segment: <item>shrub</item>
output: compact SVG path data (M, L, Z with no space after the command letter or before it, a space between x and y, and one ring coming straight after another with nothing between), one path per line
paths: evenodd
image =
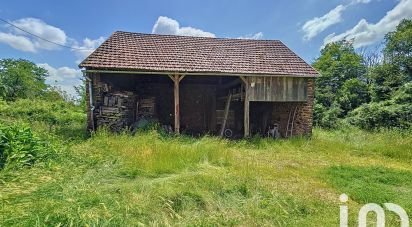
M13 126L0 126L0 169L16 169L24 167L29 167L40 161L45 160L54 153L55 153L52 147L48 143L48 142L40 139L33 134L31 128L23 126L15 125Z
M360 127L360 128L369 130L381 128L402 128L406 129L411 128L412 124L412 105L404 104L398 104L391 101L386 101L382 102L376 103L371 103L363 105L352 112L348 118L348 122L353 125Z
M2 111L1 115L28 120L29 121L37 121L44 122L52 126L70 124L74 122L84 122L85 116L84 111L78 108L78 107L71 103L60 100L51 102L51 101L37 99L33 100L27 99L20 99L14 102L3 103L1 104L2 108L0 108Z
M320 104L315 103L314 108L314 121L315 125L319 126L324 128L333 129L337 128L339 125L339 118L342 112L342 110L339 105L339 104L335 103L334 102L330 108L328 108Z
M87 137L86 124L86 114L82 108L72 103L61 100L51 101L39 99L35 99L31 100L27 99L20 99L13 102L0 101L0 123L9 124L19 122L28 123L35 132L52 135L56 135L62 139L69 141L73 140L82 139Z
M350 123L361 128L371 130L369 129L386 128L398 128L407 129L412 128L412 83L405 83L399 90L395 91L392 99L390 100L379 102L374 102L367 104L363 105L351 112L347 120Z

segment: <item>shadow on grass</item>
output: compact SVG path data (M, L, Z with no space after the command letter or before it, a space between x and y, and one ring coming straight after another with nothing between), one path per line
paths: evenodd
M397 170L378 166L367 167L345 166L332 166L324 171L325 176L327 181L341 193L345 193L349 195L349 197L360 204L373 203L383 204L389 202L398 204L411 213L412 211L412 172L410 171Z

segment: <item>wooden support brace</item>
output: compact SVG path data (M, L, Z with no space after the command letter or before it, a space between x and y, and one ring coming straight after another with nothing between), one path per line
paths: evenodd
M243 76L239 76L239 77L245 84L246 86L248 84L247 79Z
M185 75L181 75L179 79L179 83L185 76Z
M169 78L173 81L174 81L174 76L172 75L168 75Z

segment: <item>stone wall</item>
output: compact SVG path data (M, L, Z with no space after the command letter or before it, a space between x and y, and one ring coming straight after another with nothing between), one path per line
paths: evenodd
M290 111L293 111L297 105L297 111L294 124L293 131L294 136L300 135L304 135L309 136L312 134L313 120L313 112L314 90L314 79L308 79L307 90L307 102L276 102L273 106L272 119L274 122L279 123L280 132L283 138L286 136L287 127L289 116Z

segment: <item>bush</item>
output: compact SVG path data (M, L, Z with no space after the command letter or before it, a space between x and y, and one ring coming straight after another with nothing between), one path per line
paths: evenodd
M412 83L405 83L401 88L394 92L394 94L391 100L384 101L380 102L374 102L367 104L363 105L351 112L347 120L351 124L359 127L363 129L369 129L367 130L382 128L398 128L407 129L412 128Z
M381 128L401 128L406 129L411 128L412 124L412 104L398 104L392 101L383 101L385 102L372 103L366 104L354 110L347 119L350 124L360 127L360 128L369 130Z
M57 125L62 125L69 124L75 122L84 122L85 118L84 110L79 109L78 107L71 103L60 100L58 101L50 101L38 99L33 100L27 99L20 99L14 102L2 103L0 105L1 115L17 118L25 119L31 122L36 121L44 122L52 126Z
M71 141L72 140L82 139L87 137L86 124L86 114L83 108L68 101L61 100L49 101L48 100L36 99L31 100L27 99L20 99L13 102L0 101L0 123L9 124L17 122L28 123L36 133L40 133L41 132L46 134L51 132L55 135L59 136L62 139Z
M400 89L395 92L394 91L394 95L392 99L397 103L400 104L412 104L412 82L408 82L410 83L405 83Z
M314 124L317 126L325 128L332 129L338 128L339 124L340 116L342 112L342 110L339 105L339 104L335 103L334 102L330 108L328 108L320 104L315 103L314 108Z
M13 126L0 126L0 169L16 169L24 167L29 167L33 165L37 162L45 160L55 152L48 142L40 139L33 134L31 128L23 126L15 125Z

